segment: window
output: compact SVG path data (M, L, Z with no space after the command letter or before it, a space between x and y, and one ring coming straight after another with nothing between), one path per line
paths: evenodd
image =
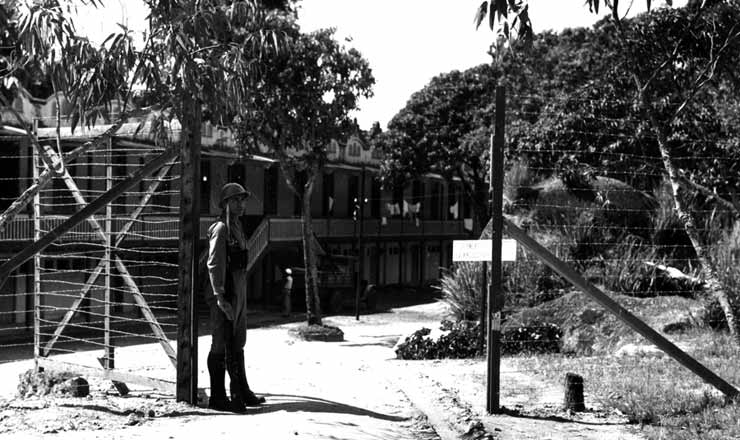
M355 200L359 198L359 177L354 175L349 176L348 183L348 189L347 196L348 204L347 202L348 210L347 217L353 217L353 212L355 208Z
M461 197L462 201L463 210L463 218L472 218L472 207L469 198L465 197Z
M438 182L433 182L431 185L430 211L430 218L434 220L440 220L441 204L441 184Z
M9 207L20 193L19 188L19 171L20 165L17 152L20 150L18 148L12 149L7 146L0 151L0 167L3 171L3 177L0 181L0 209L4 210Z
M359 157L360 155L360 149L361 147L358 141L350 141L349 145L348 146L348 152L349 156L355 157Z
M305 169L304 171L298 172L295 175L294 187L296 191L302 195L303 193L303 189L306 183L307 179L307 175ZM300 196L296 195L294 197L294 216L302 216L302 201Z
M424 182L419 181L415 180L412 186L412 196L411 205L413 205L409 207L410 213L408 214L412 217L422 217L421 210L424 204L423 202L424 200L425 186Z
M404 188L401 186L397 186L393 188L393 199L392 203L395 209L392 212L391 217L401 217L402 213L403 205L403 198Z
M379 218L381 215L381 185L379 180L373 178L371 181L370 208L370 216L373 218Z
M323 174L322 191L322 212L324 217L330 217L333 215L335 199L334 174Z
M447 206L448 204L447 219L458 219L460 210L459 199L459 189L458 185L454 184L450 184L448 187L448 201Z
M269 168L266 168L264 172L264 192L263 209L264 215L273 215L277 214L278 188L278 169L276 165Z
M424 194L424 183L415 179L412 186L412 203L418 203L422 201Z
M327 148L327 154L332 155L332 154L336 154L338 149L338 145L336 141L335 140L331 140Z
M245 168L242 162L235 162L228 167L227 172L227 182L235 182L244 185L246 180L245 173Z

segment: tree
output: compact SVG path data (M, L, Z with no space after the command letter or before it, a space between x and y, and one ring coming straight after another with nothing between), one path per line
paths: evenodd
M263 71L263 75L242 103L240 114L241 122L238 126L238 137L248 152L269 152L278 160L287 184L301 201L302 223L302 239L306 272L305 286L308 324L321 324L321 309L317 282L318 276L316 255L314 247L311 211L311 199L315 183L327 159L327 148L332 141L343 142L359 131L356 121L350 117L350 111L357 109L358 98L371 96L374 80L368 63L357 50L344 48L333 37L333 30L321 30L308 34L299 34L292 42L289 50L285 52Z
M732 335L740 343L740 320L735 316L738 312L737 295L728 293L718 280L696 225L696 220L686 204L687 194L699 192L713 198L723 207L738 213L736 191L731 192L735 202L727 200L683 172L675 158L692 130L685 123L685 113L710 90L740 85L734 70L740 51L739 4L736 0L720 1L690 1L687 7L663 13L649 13L634 21L622 21L617 2L604 0L603 4L609 8L614 29L610 40L617 46L623 72L631 77L632 103L640 123L636 133L638 138L647 135L654 138L664 171L670 182L676 211L692 244L703 269L711 292L722 308ZM527 6L515 1L497 0L480 4L476 17L478 26L487 15L492 30L497 19L501 23L502 37L497 45L499 60L506 45L505 40L511 36L508 15L512 15L519 26L518 34L525 43L531 43L531 25L529 21ZM588 0L589 8L597 12L602 0ZM694 146L689 151L694 154L698 149Z
M386 157L381 166L381 176L384 186L399 187L429 172L439 173L449 180L456 176L461 179L466 194L472 200L475 222L475 230L480 231L487 221L487 185L489 136L481 128L489 125L487 120L493 100L492 92L498 75L491 67L483 65L463 72L455 71L435 77L427 86L412 95L405 107L394 116L388 125L388 130L380 135L374 142L384 149Z

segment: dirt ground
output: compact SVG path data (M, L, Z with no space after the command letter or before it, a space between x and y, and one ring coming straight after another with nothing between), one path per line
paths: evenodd
M175 402L173 398L131 385L132 393L126 397L119 397L109 383L89 378L93 392L86 398L50 397L20 399L15 396L18 375L32 366L32 361L24 360L0 364L0 436L4 439L122 439L233 438L235 433L268 439L480 439L639 439L638 433L617 414L609 414L596 410L574 415L558 410L562 391L552 384L546 384L518 371L514 359L503 359L501 405L521 411L516 415L487 415L485 409L485 360L402 361L396 359L392 348L400 337L423 327L436 328L447 310L440 303L426 303L364 316L357 322L352 315L326 318L326 323L340 327L345 333L345 341L338 343L299 341L287 332L299 323L287 323L249 330L246 350L248 377L254 391L265 396L268 403L243 415L223 413ZM117 349L117 367L156 377L174 379L174 371L158 344L139 344ZM199 384L207 387L208 379L205 364L209 337L200 337ZM96 352L80 352L62 356L64 361L96 366Z

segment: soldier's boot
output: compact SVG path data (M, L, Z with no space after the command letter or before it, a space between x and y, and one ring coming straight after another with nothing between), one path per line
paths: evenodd
M246 413L247 409L246 396L241 391L240 383L242 382L241 375L242 373L238 359L233 352L227 351L226 360L227 369L230 379L230 392L232 412L239 413Z
M209 399L208 408L220 411L231 411L231 404L226 395L225 388L225 374L226 368L224 355L220 354L208 353L207 364L210 380L211 395Z
M246 406L257 406L266 402L265 398L254 394L251 390L248 383L245 370L244 351L240 349L234 352L235 363L237 363L239 371L239 393Z

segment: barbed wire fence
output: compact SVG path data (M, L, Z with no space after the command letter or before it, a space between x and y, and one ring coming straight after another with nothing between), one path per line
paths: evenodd
M594 116L576 129L556 122L568 118L554 105L541 107L538 111L521 110L524 98L553 103L553 97L513 96L514 109L506 109L507 125L516 125L513 134L507 135L507 167L504 177L504 217L589 283L694 360L731 385L724 389L734 394L740 381L740 371L735 367L740 351L729 334L723 312L712 296L694 248L675 209L675 203L658 148L638 145L657 140L637 130L642 121L626 118ZM500 373L501 405L513 410L562 410L564 402L563 386L568 372L584 377L586 407L618 408L634 422L651 423L656 414L669 415L702 407L709 402L722 402L723 397L714 384L693 373L613 313L568 281L542 259L541 254L519 244L516 261L503 263L502 362ZM724 287L733 295L740 283L740 226L736 212L716 200L720 198L737 204L738 182L712 187L710 193L683 181L688 190L682 194L696 222L699 236ZM693 155L691 145L707 146L733 142L731 132L722 138L708 128L706 138L699 129L675 138L671 146L677 153L671 158L686 178L710 165L714 176L732 182L740 164L740 156L703 148ZM462 285L481 278L481 263L456 263ZM540 130L531 122L540 118L552 121L557 140L541 132L527 138L525 130ZM463 307L474 307L476 317L485 294L477 281ZM700 121L694 126L711 125L713 121ZM503 238L514 238L504 227ZM465 127L444 127L454 132Z
M168 336L177 329L177 272L179 217L179 162L173 160L117 198L98 213L59 237L51 244L11 274L3 289L2 299L7 306L0 311L0 347L5 354L0 363L35 355L40 365L91 373L103 367L107 378L174 391L174 370L166 364L174 364L175 353ZM91 148L72 162L65 164L64 172L55 174L51 182L37 194L32 205L7 224L0 238L19 249L50 232L86 204L126 179L164 149L153 145L116 139L108 143ZM21 170L12 185L22 191L30 186L46 168L45 162L78 146L83 142L66 140L61 145L53 139L39 139L42 154L51 155L43 160L33 146L22 137L3 136L6 145L18 144L17 154L3 158L17 161ZM152 352L152 356L128 355L126 345L152 342L142 349ZM12 253L3 255L3 263L13 257Z
M605 151L595 148L565 149L555 144L519 145L510 155L524 159L506 172L504 193L506 197L505 216L565 264L680 349L730 383L740 384L740 373L733 366L740 352L722 330L727 324L721 310L706 290L704 273L678 214L660 155L646 153L647 148L630 151L618 148ZM696 395L719 400L717 390L702 378L681 367L676 361L549 267L538 253L520 246L516 262L504 262L504 354L534 353L539 355L520 359L515 368L501 371L502 396L530 395L532 406L547 400L561 407L564 393L549 394L541 382L527 384L522 377L540 377L551 383L564 384L567 372L584 376L586 403L593 406L607 405L623 410L634 421L644 422L671 405L670 413L701 406ZM715 270L729 289L737 287L740 227L736 215L717 204L689 197L700 235ZM596 116L576 131L563 126L560 135L590 140L635 142L638 121ZM678 155L672 160L690 174L701 160L719 170L736 170L739 158L725 155ZM590 173L570 183L562 167L547 164L553 158L570 158L574 163L588 164ZM718 139L683 138L685 145L716 143ZM717 188L714 195L730 201L737 195L725 188ZM556 120L562 116L545 107L535 116ZM525 118L534 116L513 110L508 117ZM711 340L702 347L695 342ZM701 333L711 329L709 338Z

